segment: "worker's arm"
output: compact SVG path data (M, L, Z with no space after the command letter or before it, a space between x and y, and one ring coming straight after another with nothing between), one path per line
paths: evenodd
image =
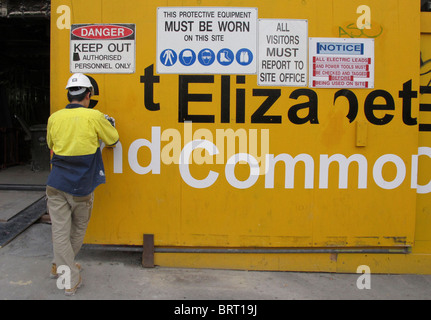
M52 150L53 144L51 134L51 124L48 118L47 131L47 135L46 140L47 138L47 144L48 148Z
M110 147L115 146L115 145L119 140L119 135L117 129L106 119L104 114L100 113L100 115L97 120L98 120L95 126L99 137L105 144L106 146Z

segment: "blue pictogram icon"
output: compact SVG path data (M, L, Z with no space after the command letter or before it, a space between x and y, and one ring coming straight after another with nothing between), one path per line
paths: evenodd
M214 63L215 59L215 55L213 51L210 49L206 49L208 48L201 50L198 55L198 59L201 64L205 66L208 66Z
M195 52L190 49L185 49L180 53L179 58L179 60L182 65L186 66L190 66L194 64L196 60L196 56Z
M236 59L239 64L243 66L246 66L252 63L253 59L253 54L249 49L243 48L239 50L238 51L236 55Z
M167 67L171 66L175 64L177 60L177 55L175 51L171 49L167 49L161 52L160 59L163 65L167 66Z
M234 60L234 53L229 49L224 48L219 51L217 55L217 59L220 64L224 66L227 66L231 64Z

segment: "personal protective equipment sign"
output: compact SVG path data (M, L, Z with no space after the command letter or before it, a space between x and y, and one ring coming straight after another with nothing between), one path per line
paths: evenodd
M257 8L213 7L159 7L157 14L157 72L161 74L165 73L176 74L256 74L257 49Z
M369 39L309 38L309 58L310 82L308 86L318 88L374 88L374 39Z
M270 19L259 19L259 51L258 74L258 85L269 86L296 86L298 87L307 85L307 60L308 54L307 50L308 44L308 24L307 20Z
M73 73L81 72L82 73L104 73L108 74L119 73L135 73L135 24L76 24L71 26L70 43L70 71Z

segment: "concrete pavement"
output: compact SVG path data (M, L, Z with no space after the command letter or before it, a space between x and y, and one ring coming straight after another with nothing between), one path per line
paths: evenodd
M118 252L83 249L77 258L83 267L83 285L74 297L65 297L62 290L57 289L55 280L49 278L50 264L52 258L51 225L37 222L0 250L0 300L86 300L90 299L103 300L113 299L118 300L130 299L137 300L173 300L177 301L198 300L287 300L303 299L310 300L356 299L365 300L388 299L431 299L431 275L371 275L371 289L359 290L356 284L359 274L275 272L166 268L158 267L151 269L141 268L141 253Z

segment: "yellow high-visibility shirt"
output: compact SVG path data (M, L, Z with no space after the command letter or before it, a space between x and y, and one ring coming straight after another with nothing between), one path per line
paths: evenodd
M48 146L55 154L65 156L74 156L94 154L99 146L99 138L108 146L115 145L119 139L119 135L116 129L110 123L100 111L83 107L77 104L69 104L66 108L53 113L48 120L47 133L47 142Z
M69 104L65 109L58 111L51 115L48 121L47 132L47 143L49 147L54 153L51 161L52 169L48 178L47 185L71 194L75 196L84 196L90 194L99 185L106 182L104 167L100 149L99 138L109 147L117 143L119 139L119 135L117 131L100 111L85 108L79 104Z

